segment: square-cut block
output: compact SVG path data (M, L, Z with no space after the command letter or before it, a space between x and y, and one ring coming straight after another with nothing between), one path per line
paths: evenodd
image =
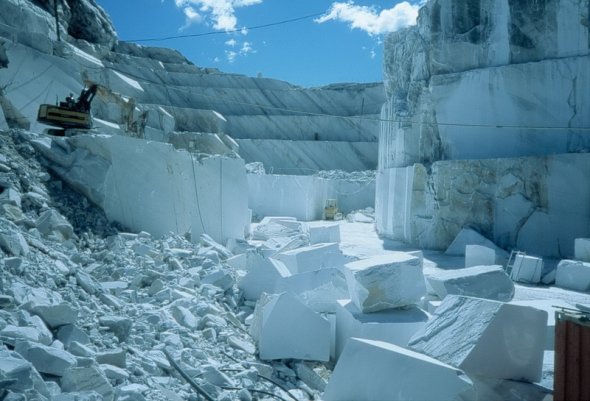
M279 260L284 263L288 270L293 274L302 273L332 267L341 267L351 260L343 255L337 243L322 243L299 248L274 255L273 258Z
M328 361L330 357L330 345L331 335L330 322L310 309L289 293L283 293L266 297L259 302L251 329L254 338L257 339L260 359L265 360L288 359L295 359L321 361Z
M590 238L576 238L574 244L574 249L575 259L581 261L586 262L590 262Z
M476 266L462 269L456 269L439 272L427 277L428 282L438 297L443 300L448 294L471 296L479 298L483 298L506 302L510 301L513 297L515 289L513 281L510 279L501 266Z
M473 399L472 383L461 371L448 365L429 357L395 345L384 342L357 338L353 338L347 344L326 387L323 397L325 401L340 400L371 401L380 400L403 401L446 400Z
M422 268L421 258L401 252L395 252L348 263L345 265L345 269L351 298L357 307L364 313L374 312L386 309L402 307L419 303L426 290Z
M449 295L442 302L426 325L407 343L410 349L423 353L471 374L498 379L506 379L536 382L541 379L544 351L546 339L547 312L529 307L476 298Z
M512 280L519 282L536 284L540 282L543 268L543 259L526 255L517 255L515 258L511 273Z
M496 264L496 252L494 249L481 245L466 245L465 250L465 266L466 268L475 266L494 265Z
M570 260L563 260L559 262L556 271L555 284L559 287L580 291L590 291L590 263Z

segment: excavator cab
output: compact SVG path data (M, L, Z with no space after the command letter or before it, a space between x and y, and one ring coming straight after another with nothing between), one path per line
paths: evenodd
M90 111L92 101L97 92L98 86L94 84L87 88L84 88L77 100L72 99L71 97L67 98L65 102L61 102L57 105L43 104L39 107L37 119L38 122L60 128L62 130L50 130L49 133L54 135L61 136L65 135L65 129L88 129L92 128L92 119Z

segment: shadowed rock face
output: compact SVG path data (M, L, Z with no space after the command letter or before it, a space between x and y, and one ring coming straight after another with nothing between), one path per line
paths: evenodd
M58 0L60 24L72 38L84 40L93 43L103 45L110 47L114 45L117 40L116 32L110 18L104 11L94 0ZM54 5L53 0L32 0L29 2L40 8L48 13L48 17L54 17ZM12 1L6 0L7 4Z

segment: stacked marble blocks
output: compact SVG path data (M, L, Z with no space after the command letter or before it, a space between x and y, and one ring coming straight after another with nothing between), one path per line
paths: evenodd
M448 294L460 295L483 298L505 302L512 300L515 290L513 281L510 279L501 266L477 266L473 267L443 271L427 277L428 282L433 290L440 299L444 299Z
M299 300L289 293L266 295L261 298L256 307L254 319L249 332L257 342L260 359L265 360L288 359L296 359L320 361L328 361L330 357L330 347L331 331L329 322L321 316L303 304Z
M429 357L389 343L364 339L352 338L348 342L341 356L323 395L325 401L340 400L370 401L375 400L398 400L402 401L445 400L470 399L472 394L472 382L459 370Z
M346 264L344 270L346 274L351 299L361 312L366 313L374 312L391 308L397 308L418 303L426 290L422 268L421 258L402 252L396 252L351 262Z
M464 371L468 374L499 379L509 379L536 382L541 378L548 312L529 307L475 298L450 295L444 299L431 320L408 343L409 348L417 352L423 353Z

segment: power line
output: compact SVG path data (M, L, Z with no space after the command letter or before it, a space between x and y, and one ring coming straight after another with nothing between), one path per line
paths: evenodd
M481 128L510 129L539 130L565 130L590 131L590 127L541 126L536 126L505 124L462 123L444 122L431 122L419 121L408 119L393 119L375 118L361 115L355 116L344 116L331 114L290 109L285 107L281 107L248 102L194 92L194 88L176 85L168 85L163 82L160 83L131 73L118 70L112 67L104 67L110 69L140 80L163 86L166 90L168 99L171 99L168 91L169 87L174 87L174 90L188 92L195 96L204 97L216 102L225 103L230 103L273 111L280 111L288 113L303 115L334 118L350 120L360 120L376 122L382 122L406 124L428 125L450 127ZM170 107L177 107L171 104Z
M178 35L155 38L135 39L125 40L131 42L163 41L182 38L199 37L215 35L234 33L240 32L244 30L253 30L266 28L274 26L286 24L303 20L319 16L325 14L325 12L316 13L294 18L280 21L276 22L230 30L218 31L211 31L202 33Z

